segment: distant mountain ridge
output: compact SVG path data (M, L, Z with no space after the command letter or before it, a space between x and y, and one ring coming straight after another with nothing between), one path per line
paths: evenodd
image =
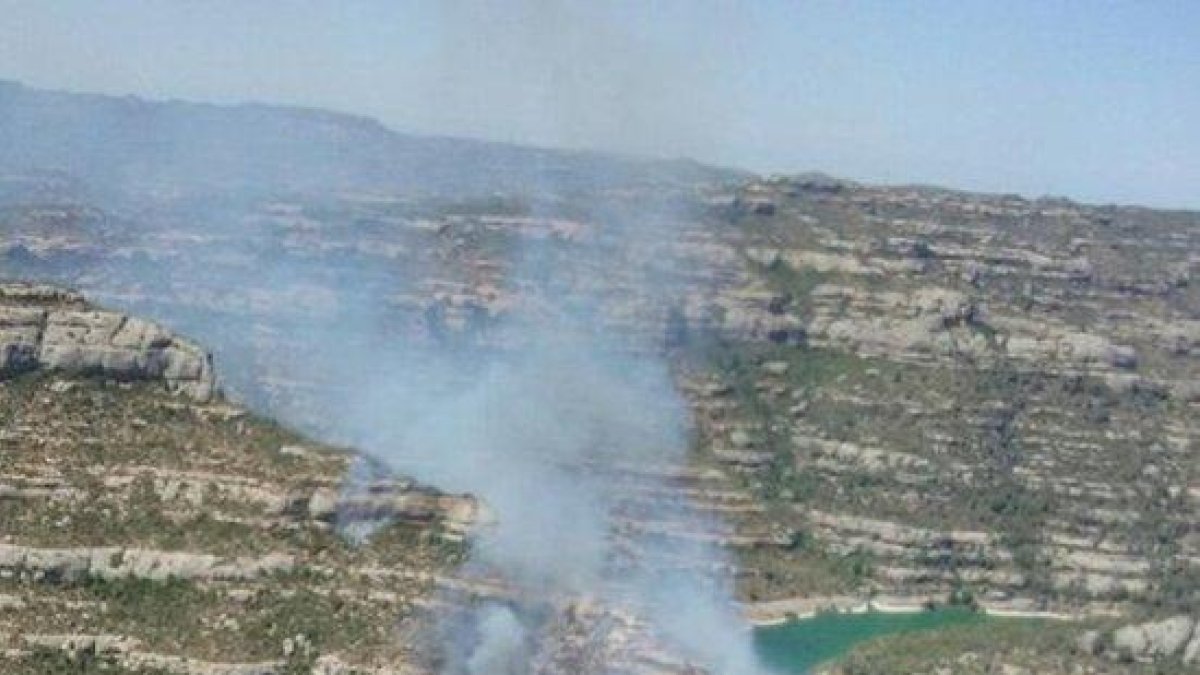
M41 90L0 79L0 170L7 172L62 171L96 188L130 194L347 191L468 195L533 189L562 190L642 184L682 184L734 180L747 177L746 173L703 165L689 160L657 160L579 151L551 150L475 140L402 134L370 118L316 109L258 104L220 105Z

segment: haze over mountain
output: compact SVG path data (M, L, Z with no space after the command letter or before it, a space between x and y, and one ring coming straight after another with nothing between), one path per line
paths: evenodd
M350 191L466 196L540 188L566 191L643 182L670 182L739 177L745 173L711 168L689 161L648 160L587 152L558 151L480 141L399 134L368 118L314 109L252 104L229 106L47 91L0 80L0 168L10 172L61 171L89 187L127 194L173 196L183 193L268 194L273 192Z
M1198 205L1193 186L1199 183L1200 51L1200 7L1190 2L1126 3L959 2L869 3L763 1L754 3L525 1L302 2L284 11L274 4L219 0L200 3L54 1L6 3L0 25L0 75L47 88L220 102L269 101L367 114L398 130L556 147L591 148L698 160L768 172L820 171L873 182L938 184L982 191L1064 195L1096 203L1137 203L1165 207Z

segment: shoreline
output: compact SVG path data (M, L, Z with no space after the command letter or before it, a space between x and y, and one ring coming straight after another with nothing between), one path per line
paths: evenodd
M866 598L846 596L831 596L811 598L793 598L742 605L742 616L755 628L764 628L812 618L823 613L860 614L871 612L890 614L911 614L930 611L930 604L936 609L945 609L950 606L943 601L932 598L911 598L889 597ZM1026 606L1019 602L984 602L976 603L975 610L985 615L1003 618L1051 620L1056 621L1080 621L1095 617L1121 615L1115 608L1096 608L1073 612L1038 609Z

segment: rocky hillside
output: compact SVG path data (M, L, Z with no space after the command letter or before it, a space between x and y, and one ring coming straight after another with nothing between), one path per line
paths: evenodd
M1113 662L1072 648L1076 633L1200 614L1200 466L1196 446L1200 430L1200 214L913 187L878 187L814 176L728 183L729 176L631 180L552 190L540 179L481 197L438 197L374 183L364 192L343 184L201 202L185 197L107 201L94 199L62 174L24 172L7 175L0 191L0 272L68 283L106 303L165 321L211 345L224 365L221 384L238 399L320 434L329 400L345 400L391 341L411 350L503 352L515 346L500 327L515 319L537 321L563 311L582 314L641 349L651 345L666 357L691 407L696 434L689 467L629 466L614 481L628 494L621 528L632 536L717 541L736 552L740 596L750 617L765 621L824 607L970 602L993 610L1088 620L1030 648L1060 650L1047 661L999 650L987 658L1048 673L1084 659L1100 670ZM7 298L0 331L6 368L44 367L66 375L114 366L110 395L139 390L147 376L209 403L212 370L192 350L144 325L93 312L69 295L31 309ZM658 507L686 498L711 517L703 527ZM920 673L953 662L923 642L909 652L930 656ZM59 376L37 371L27 380L49 388ZM974 636L941 645L964 650ZM1158 659L1179 666L1183 651ZM330 462L327 482L346 466Z
M739 348L721 374L732 390L718 412L707 417L718 458L722 447L736 449L765 499L800 511L805 544L861 560L859 584L888 594L937 597L962 588L980 600L1085 611L1128 604L1193 607L1197 601L1196 472L1200 293L1193 282L1200 243L1198 216L914 189L884 189L815 181L781 181L748 186L735 200L733 217L745 230L747 260L784 309L805 326L807 349Z
M215 380L209 355L194 344L179 339L160 327L143 320L118 313L90 308L78 294L45 286L9 284L0 287L0 373L11 375L40 370L78 376L93 374L124 381L161 380L171 391L184 393L201 402L209 399L214 395Z
M744 528L790 544L787 552L756 551L749 554L789 568L805 548L861 575L845 579L852 587L924 599L966 585L980 598L1054 604L1193 601L1172 589L1188 588L1195 538L1188 524L1196 503L1194 450L1197 368L1196 215L796 179L753 184L735 193L700 193L665 239L631 238L612 224L637 214L622 196L609 213L584 217L521 215L513 204L418 205L347 200L318 205L268 203L241 218L237 233L198 233L185 222L163 225L151 236L99 250L84 227L48 235L46 221L76 222L74 212L42 213L41 234L15 227L23 271L70 277L116 303L139 307L194 330L236 366L227 379L248 396L304 419L305 390L325 392L355 381L360 361L309 352L300 324L333 331L366 300L378 310L378 321L416 344L489 340L488 325L508 314L541 311L543 286L526 282L505 256L519 241L547 241L548 255L571 259L574 249L605 249L599 268L565 267L558 289L604 299L598 313L617 331L670 344L703 437L696 459L724 476L761 510ZM789 595L803 577L780 570L747 570L747 592L762 600ZM652 281L678 290L673 308L644 291ZM662 204L637 197L645 215ZM369 350L368 339L344 349Z
M93 307L76 293L42 285L0 285L4 354L13 355L0 371L0 671L7 673L174 673L192 675L338 674L413 674L442 672L442 642L448 619L479 602L531 603L548 617L537 653L538 673L696 673L627 613L577 597L546 597L461 567L468 554L467 531L487 526L488 516L471 496L449 495L387 473L367 459L313 442L230 403L215 389L210 356L199 347L141 319Z
M46 287L10 285L0 287L5 363L0 390L0 666L4 672L112 672L106 662L130 672L226 673L281 672L292 666L318 664L330 673L346 665L390 664L406 647L394 637L396 621L412 615L461 554L461 528L472 519L474 503L403 482L381 482L373 487L370 510L339 501L340 484L350 458L344 453L315 445L222 400L214 391L210 361L201 349L139 319L90 307L76 294ZM354 549L333 531L340 514L362 514L391 526L368 546Z

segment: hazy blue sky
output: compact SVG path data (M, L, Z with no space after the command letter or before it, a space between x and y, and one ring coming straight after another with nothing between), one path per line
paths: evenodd
M675 156L682 155L764 171L820 170L852 178L892 182L929 182L972 188L1200 207L1200 2L1023 2L704 2L634 2L276 1L0 0L0 76L46 87L228 102L254 100L322 106L371 115L400 130Z

